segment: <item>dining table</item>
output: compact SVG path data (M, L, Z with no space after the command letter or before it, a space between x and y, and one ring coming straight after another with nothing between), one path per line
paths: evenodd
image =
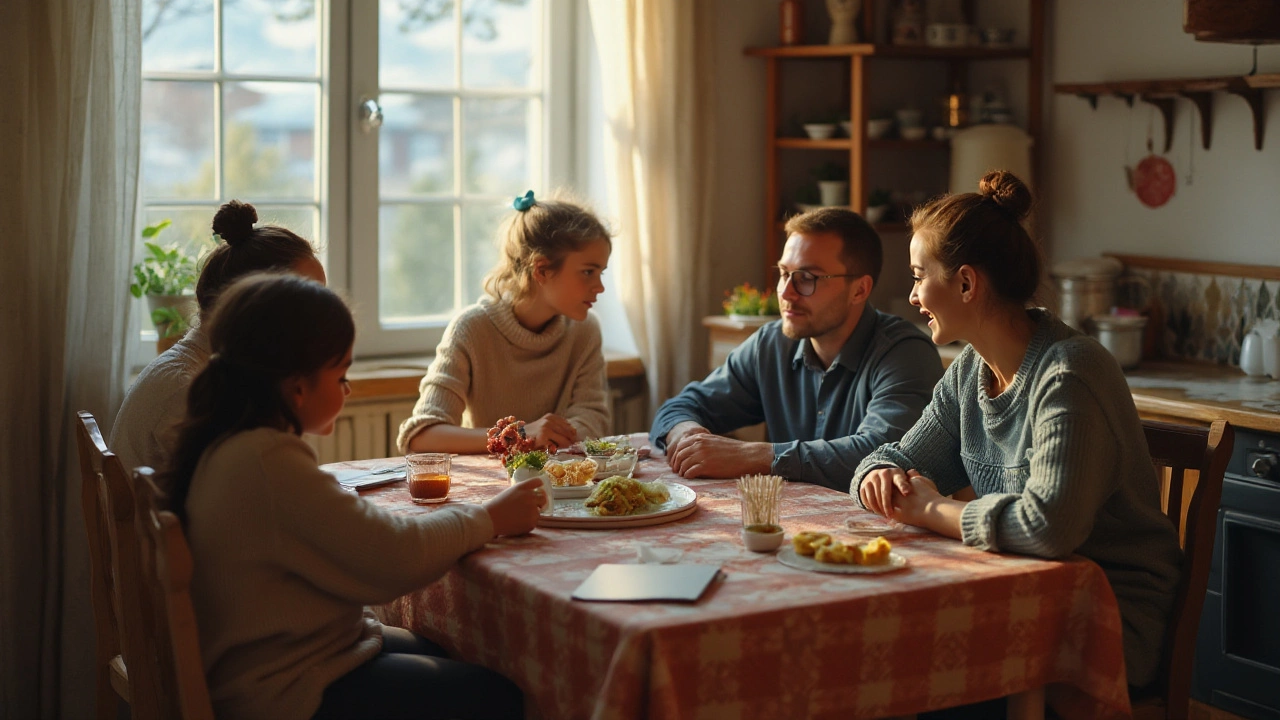
M438 581L373 610L384 623L407 628L445 647L453 657L499 671L524 689L530 717L603 720L641 718L887 718L1008 696L1032 702L1010 705L1011 716L1038 717L1046 704L1062 719L1130 717L1119 609L1101 567L1080 556L1051 560L982 551L929 532L896 523L861 509L848 494L808 483L786 482L782 489L780 520L788 540L801 531L821 531L850 543L885 537L905 562L903 569L877 574L833 574L796 569L780 562L778 552L749 552L743 545L740 500L735 480L696 480L677 477L657 452L636 465L636 479L685 485L696 493L696 512L672 521L645 527L539 528L523 536L498 538L462 558ZM573 599L574 590L601 564L630 564L655 550L679 556L679 563L719 567L718 577L695 602L590 602ZM486 456L454 456L450 499L437 505L414 505L403 481L360 491L362 498L391 513L416 514L442 511L459 503L481 503L509 485L500 460ZM327 469L375 469L403 463L403 458L336 463Z

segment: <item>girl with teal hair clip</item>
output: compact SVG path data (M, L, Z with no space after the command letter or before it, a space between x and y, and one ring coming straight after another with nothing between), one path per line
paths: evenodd
M566 447L581 440L610 434L607 382L599 322L588 312L604 289L602 277L612 250L610 232L592 212L567 198L537 199L532 190L513 199L511 213L500 230L500 260L483 282L487 296L458 315L447 328L420 391L413 415L401 425L397 441L400 452L449 452L478 454L487 452L487 429L506 416L524 421L524 434L540 449Z

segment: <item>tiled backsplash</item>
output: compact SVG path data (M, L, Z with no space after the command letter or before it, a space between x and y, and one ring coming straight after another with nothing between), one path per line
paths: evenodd
M1163 314L1163 329L1158 342L1161 354L1165 358L1204 361L1239 366L1242 338L1259 318L1280 319L1280 281L1222 275L1190 273L1131 267L1128 273L1147 279L1154 294L1153 303L1158 303Z

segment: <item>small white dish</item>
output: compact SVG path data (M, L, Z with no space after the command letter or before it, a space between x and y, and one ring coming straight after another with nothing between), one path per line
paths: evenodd
M580 499L589 497L594 488L594 481L580 486L560 486L552 485L552 493L553 499Z
M883 205L878 206L867 207L864 213L864 219L870 224L874 225L881 222L884 218L889 206Z
M834 136L837 125L830 123L810 123L803 126L804 129L809 138L817 140L829 139Z
M845 137L852 137L852 125L851 121L844 120L839 123L841 130Z
M921 126L923 119L923 113L920 109L912 107L906 107L900 109L895 112L895 116L898 124L903 132L910 128Z
M894 120L890 118L872 119L867 121L867 134L870 139L881 139L887 137L893 128Z
M773 532L761 532L744 528L740 532L745 548L754 552L772 552L782 545L785 534L783 529L779 526L772 526L778 529Z
M903 127L901 131L902 139L910 141L917 141L924 140L928 132L928 130L922 126L916 126L912 127Z

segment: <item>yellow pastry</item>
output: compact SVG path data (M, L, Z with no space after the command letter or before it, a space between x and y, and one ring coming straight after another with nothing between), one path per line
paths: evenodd
M883 537L876 537L861 547L861 558L859 563L865 565L882 565L889 561L891 546L888 540Z
M810 531L804 531L793 536L793 546L797 554L803 556L813 556L818 547L831 542L831 537L829 534Z

